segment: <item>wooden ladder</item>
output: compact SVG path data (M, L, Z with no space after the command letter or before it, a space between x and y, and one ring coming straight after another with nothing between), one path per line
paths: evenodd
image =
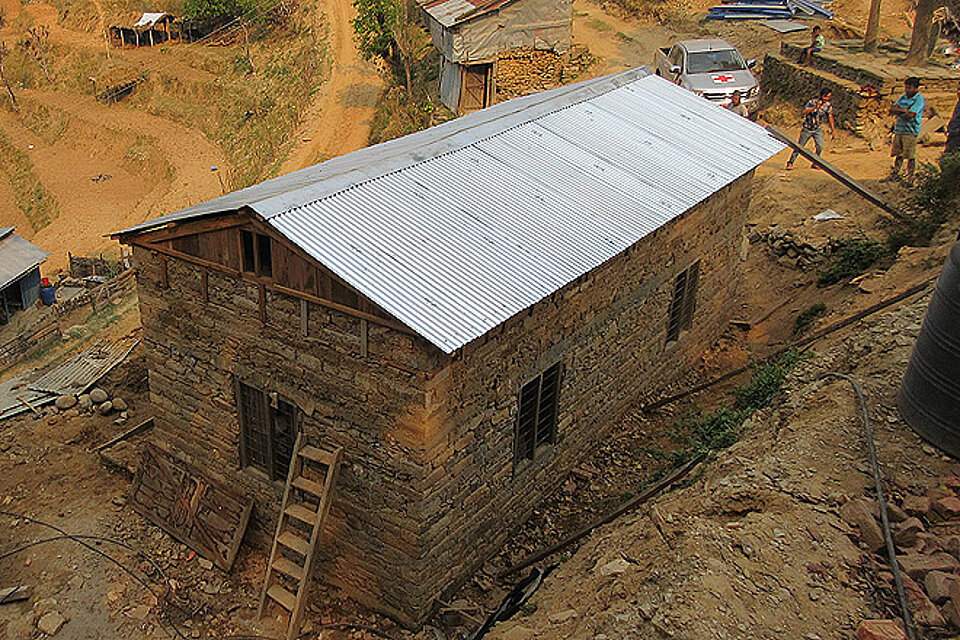
M271 601L286 611L289 617L286 639L293 640L298 634L316 548L323 531L342 450L338 448L331 452L306 444L302 434L298 434L290 466L257 614L257 620L262 619L265 611Z

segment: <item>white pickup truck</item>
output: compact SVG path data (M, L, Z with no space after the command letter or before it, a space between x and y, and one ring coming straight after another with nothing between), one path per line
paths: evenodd
M751 112L759 99L759 84L749 69L755 67L755 60L745 61L734 46L722 39L700 39L676 42L672 47L658 48L656 54L655 73L707 99L724 106L729 104L732 93L739 92L743 103Z

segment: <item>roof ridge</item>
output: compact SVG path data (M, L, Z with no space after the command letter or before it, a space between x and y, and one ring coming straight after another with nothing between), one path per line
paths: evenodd
M632 83L653 75L645 66L607 76L590 79L584 82L603 79L612 80L628 73L642 69L647 71L647 73L622 84L617 84L596 93L585 96L581 99L559 106L552 110L545 112L502 129L453 149L412 162L378 175L367 178L298 205L264 217L268 220L273 220L303 207L314 205L334 196L347 192L362 186L388 177L412 167L434 161L462 151L497 137L502 136L517 128L531 124L546 117L560 112L620 89ZM467 130L461 130L451 134L447 138L462 134ZM577 85L565 85L557 88L572 87ZM544 103L538 103L526 108L532 108ZM586 85L577 90L588 89ZM439 142L434 140L427 144Z

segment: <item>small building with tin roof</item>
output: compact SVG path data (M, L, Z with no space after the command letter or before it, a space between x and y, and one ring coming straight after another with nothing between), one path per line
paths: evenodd
M47 252L14 233L15 227L0 228L0 325L9 323L14 314L33 305L39 299L41 282L40 265L49 256Z
M495 79L498 54L515 49L535 49L563 53L570 49L572 36L572 0L429 0L421 5L434 46L441 52L440 94L442 102L457 114L466 114L488 106L495 101Z
M323 448L343 448L341 465L317 574L352 597L413 627L421 623L507 541L537 505L634 407L681 379L725 330L738 305L738 276L745 249L744 227L754 168L783 148L763 128L639 68L499 104L433 128L324 162L135 226L115 235L133 248L152 401L158 406L153 441L256 499L253 530L272 534L297 432Z

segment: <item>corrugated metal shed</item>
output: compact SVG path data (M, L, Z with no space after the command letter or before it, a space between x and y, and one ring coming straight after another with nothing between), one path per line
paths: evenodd
M293 242L443 351L449 354L621 252L766 160L784 147L759 126L643 70L638 69L499 104L435 128L312 167L130 229L125 233L248 205Z
M0 289L5 288L45 260L49 254L26 240L12 233L14 228L0 229Z

